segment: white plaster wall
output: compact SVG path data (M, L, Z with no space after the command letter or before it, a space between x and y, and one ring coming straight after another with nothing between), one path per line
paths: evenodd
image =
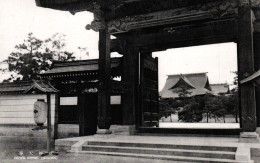
M47 98L45 94L41 95L36 95L30 94L32 95L0 95L0 125L3 124L35 124L33 116L33 108L34 104L37 100L38 99L43 99L47 102ZM51 95L51 119L52 125L54 125L55 109L55 94Z

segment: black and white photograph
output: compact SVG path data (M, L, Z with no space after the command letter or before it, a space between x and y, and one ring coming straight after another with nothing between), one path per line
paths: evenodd
M0 0L0 162L73 163L224 163L260 163L260 0Z

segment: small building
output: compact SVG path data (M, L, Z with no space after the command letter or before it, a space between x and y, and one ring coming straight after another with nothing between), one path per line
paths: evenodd
M230 93L229 85L227 83L224 83L220 84L210 84L210 89L211 87L212 94L217 95L225 95Z
M54 129L55 119L56 101L57 96L55 93L57 90L51 86L49 82L39 81L34 80L34 81L23 82L7 83L1 83L0 86L0 128L2 139L10 141L14 147L15 145L17 149L21 144L18 142L23 142L24 146L25 145L31 146L33 144L39 148L42 148L46 146L47 134L47 130L34 131L32 130L36 125L34 121L34 112L33 114L34 107L34 103L39 100L47 101L46 93L52 92L50 96L51 102L51 124ZM52 132L52 138L54 138L54 130Z
M188 89L187 91L190 92L186 95L189 97L201 95L204 95L211 92L211 90L207 73L191 73L189 74L184 74L168 75L165 86L164 87L159 93L161 98L177 98L179 97L179 93L178 92L181 87L184 87Z
M57 61L53 62L51 69L39 75L42 80L36 80L23 82L5 83L0 83L0 130L4 131L5 136L21 136L26 137L30 136L34 137L46 138L46 130L42 131L32 131L36 124L35 125L33 114L33 105L38 100L42 100L47 101L46 93L50 90L54 90L51 96L51 124L53 129L52 136L54 138L62 138L76 136L82 136L95 134L97 129L97 120L98 98L99 85L98 78L98 60L96 59L88 60L64 62ZM115 90L111 92L111 110L111 124L121 125L122 123L121 95L119 91ZM111 61L111 69L112 67L111 77L115 78L121 76L121 72L120 68L121 64L121 58L113 58Z

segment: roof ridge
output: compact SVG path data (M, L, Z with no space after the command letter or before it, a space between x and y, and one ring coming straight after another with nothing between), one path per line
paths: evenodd
M14 81L16 82L6 83L0 83L0 87L17 87L26 86L32 84L32 81Z
M97 64L99 60L100 59L91 59L87 60L83 60L69 61L54 61L52 64L52 68L61 67L76 66L86 65ZM111 58L111 63L114 63L120 61L122 57L115 57Z
M229 83L212 83L214 84L209 84L212 85L229 85Z
M199 75L206 74L209 72L202 72L198 73L188 73L184 74L180 73L181 74L175 74L167 75L168 77L175 76L182 76L195 75Z

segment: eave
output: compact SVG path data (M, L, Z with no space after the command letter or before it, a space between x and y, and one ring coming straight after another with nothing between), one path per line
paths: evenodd
M241 84L244 84L252 82L256 82L256 83L260 84L260 70L259 70L250 76L240 81Z

